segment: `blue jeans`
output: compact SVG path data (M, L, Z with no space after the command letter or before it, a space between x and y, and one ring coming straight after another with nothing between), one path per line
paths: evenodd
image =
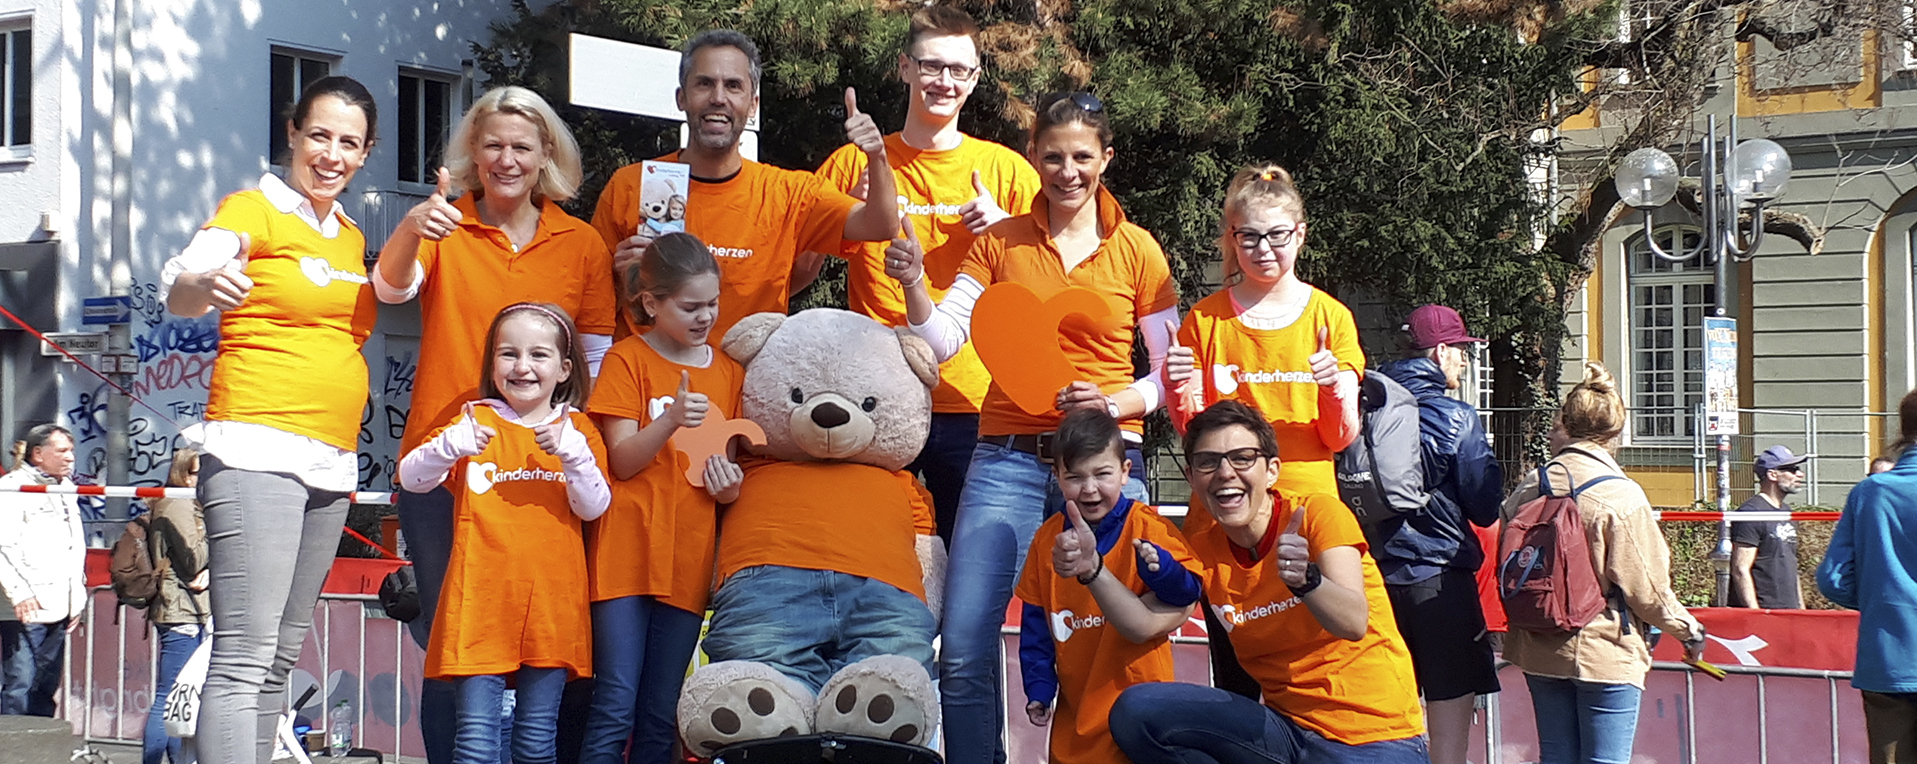
M1109 716L1114 741L1134 764L1260 764L1306 762L1310 764L1429 764L1426 740L1421 736L1353 745L1333 741L1303 727L1263 704L1224 690L1183 683L1148 683L1127 688L1120 696Z
M181 670L207 635L206 629L198 624L156 624L159 646L158 665L153 688L153 703L149 713L143 737L142 764L160 764L163 756L173 764L191 764L195 758L182 752L181 739L167 736L164 728L163 717L166 700Z
M699 637L703 616L666 605L649 596L630 596L592 603L594 687L580 760L582 764L671 764L677 760L678 744L675 720L678 697ZM626 753L628 739L632 739L630 756Z
M1640 688L1627 684L1613 684L1525 675L1531 695L1540 744L1540 764L1627 764L1631 758L1641 694Z
M949 550L960 498L977 441L979 414L933 413L927 441L918 456L906 469L920 476L933 499L937 532Z
M553 764L557 759L556 742L559 709L567 678L565 669L522 667L513 675L515 700L509 760L518 764ZM456 764L495 764L502 761L502 707L507 681L504 675L481 675L456 678L447 683L454 689L456 724L453 759Z
M397 492L397 511L409 558L413 563L421 612L407 627L417 645L423 649L428 646L438 600L449 563L453 536L453 497L443 486L426 493ZM452 764L455 720L452 682L425 678L421 689L419 721L428 764Z
M66 618L51 624L29 624L14 620L0 621L0 714L52 717L56 714L55 696L61 684L65 644Z
M713 661L741 660L765 663L810 687L815 694L835 672L854 662L881 655L901 655L932 669L933 617L922 599L882 581L837 572L765 565L747 568L731 575L713 597L713 619L703 647Z
M1001 641L1001 627L1030 543L1043 519L1063 509L1063 500L1052 468L1033 454L989 443L977 443L962 497L947 570L939 663L947 761L956 764L981 764L1004 761ZM1147 502L1142 457L1136 449L1126 449L1134 467L1122 494L1139 502Z

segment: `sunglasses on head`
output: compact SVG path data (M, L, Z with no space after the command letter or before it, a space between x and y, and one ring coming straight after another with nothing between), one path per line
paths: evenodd
M1104 105L1100 99L1088 92L1062 92L1049 94L1040 100L1044 108L1048 108L1062 100L1069 100L1083 111L1090 113L1099 113L1103 111Z

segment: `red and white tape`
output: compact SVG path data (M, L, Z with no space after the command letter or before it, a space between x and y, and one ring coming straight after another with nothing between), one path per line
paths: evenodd
M9 492L88 496L112 498L168 498L192 500L197 498L196 489L181 487L139 487L83 485L19 485L0 488L0 492ZM388 505L394 503L394 494L390 492L352 492L349 500L354 503L376 505Z
M1711 521L1728 520L1732 522L1822 521L1837 521L1840 517L1842 512L1828 511L1802 512L1770 511L1739 511L1729 512L1707 511L1665 511L1657 513L1658 519L1666 521Z

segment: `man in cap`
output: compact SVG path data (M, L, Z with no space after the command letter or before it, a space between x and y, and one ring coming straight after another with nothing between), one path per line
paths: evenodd
M1787 521L1733 522L1731 536L1733 545L1729 607L1778 609L1797 609L1802 607L1801 583L1798 575L1797 530L1795 522ZM1794 454L1786 447L1777 444L1756 456L1754 467L1760 490L1737 509L1741 512L1765 512L1790 511L1784 497L1802 490L1802 464L1810 457Z

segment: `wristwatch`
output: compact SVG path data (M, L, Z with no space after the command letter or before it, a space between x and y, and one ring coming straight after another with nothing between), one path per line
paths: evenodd
M1302 584L1296 585L1287 584L1293 594L1301 597L1313 591L1322 584L1322 577L1320 567L1314 562L1308 562L1305 568L1305 580Z
M1120 418L1120 408L1115 398L1106 395L1106 409L1109 415L1115 420Z

